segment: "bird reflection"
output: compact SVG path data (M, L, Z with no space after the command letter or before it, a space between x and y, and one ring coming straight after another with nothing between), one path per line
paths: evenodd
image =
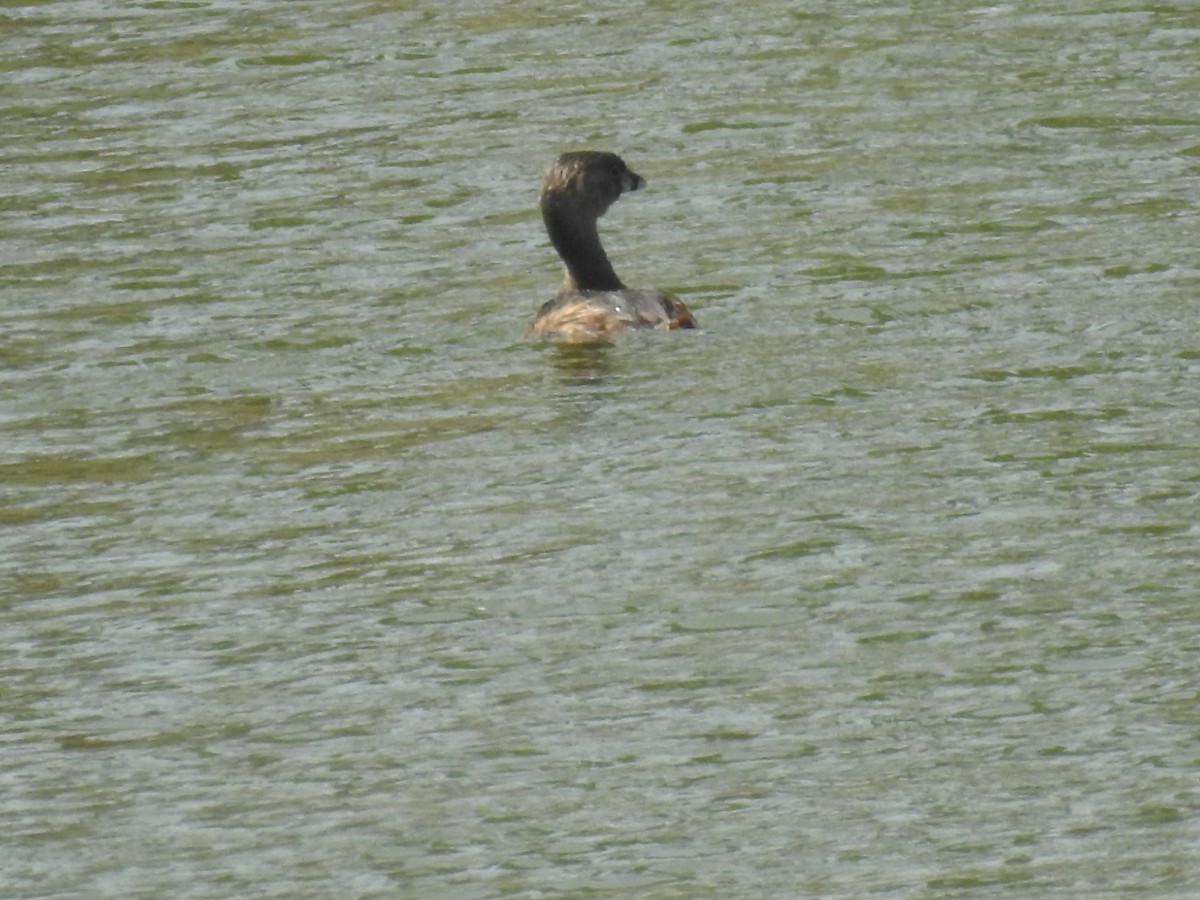
M563 381L570 384L598 384L607 381L614 368L611 343L560 343L553 346L553 363Z

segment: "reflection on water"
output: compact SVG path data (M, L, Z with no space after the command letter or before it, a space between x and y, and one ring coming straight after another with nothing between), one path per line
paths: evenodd
M767 896L1188 894L1196 882L1196 580L1196 136L1195 13L1169 8L830 5L807 11L768 1L711 10L615 1L595 7L502 4L43 4L4 7L0 230L0 605L3 621L5 897L83 893L158 896ZM706 326L701 334L631 334L607 346L542 346L520 336L560 276L536 215L536 181L547 159L581 145L617 150L656 188L606 217L606 238L631 282L677 290Z
M585 385L604 383L613 372L614 366L611 346L607 343L580 344L576 343L557 343L550 352L554 367L561 375L564 383Z

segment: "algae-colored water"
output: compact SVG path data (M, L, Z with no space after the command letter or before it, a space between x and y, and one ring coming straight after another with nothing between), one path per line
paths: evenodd
M1200 603L1200 227L1200 13L1187 4L778 3L64 2L0 7L0 719L4 897L1186 897L1200 881ZM535 209L538 173L558 151L583 147L620 151L650 185L609 212L602 231L627 283L678 291L705 327L698 333L632 335L608 348L562 349L527 343L521 332L560 277Z

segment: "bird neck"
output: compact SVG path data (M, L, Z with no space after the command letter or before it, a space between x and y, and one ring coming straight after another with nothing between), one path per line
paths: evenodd
M599 237L596 219L585 216L581 218L577 212L563 209L553 202L542 202L542 212L545 225L551 242L566 266L566 274L560 294L588 291L622 290L624 286L616 274L604 250Z

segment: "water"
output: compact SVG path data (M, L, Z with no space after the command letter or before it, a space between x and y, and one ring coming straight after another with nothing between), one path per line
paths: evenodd
M0 558L4 897L329 897L1191 896L1199 877L1197 558L1200 182L1200 14L1188 4L684 4L75 2L3 6L0 250ZM605 349L531 346L521 332L560 277L535 211L538 172L560 150L581 147L619 150L650 183L607 215L603 234L627 283L678 290L705 326L699 334L639 334Z

